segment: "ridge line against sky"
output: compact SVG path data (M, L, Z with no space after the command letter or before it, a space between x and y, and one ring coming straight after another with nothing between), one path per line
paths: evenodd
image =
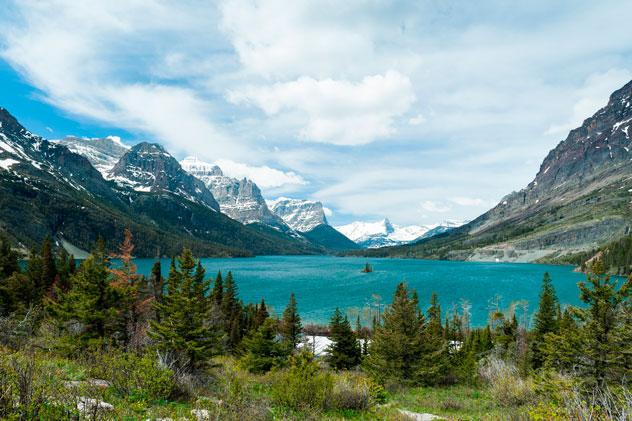
M143 140L159 142L180 159L188 155L219 164L227 175L253 178L268 199L283 195L322 201L333 212L328 218L333 225L386 217L398 224L430 224L447 219L472 219L496 204L505 194L521 188L533 179L544 156L575 127L605 104L610 93L632 79L632 3L617 1L576 1L511 3L498 1L337 2L225 0L220 2L135 0L103 1L11 1L0 13L0 103L31 129L46 137L119 135L127 144Z

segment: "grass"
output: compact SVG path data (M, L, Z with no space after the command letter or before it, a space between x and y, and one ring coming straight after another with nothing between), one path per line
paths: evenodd
M509 408L499 406L485 388L457 385L459 386L435 387L422 387L406 389L392 394L389 400L393 408L404 409L415 412L430 413L444 417L448 419L465 420L510 419L524 417L525 408Z

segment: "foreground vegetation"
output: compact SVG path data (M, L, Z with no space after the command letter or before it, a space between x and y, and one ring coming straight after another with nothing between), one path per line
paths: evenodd
M159 261L148 278L138 275L132 260L134 246L128 230L116 256L107 256L101 243L79 267L61 248L57 253L48 239L30 257L24 269L7 242L0 239L0 418L5 419L279 419L407 419L414 413L430 413L449 419L629 419L632 403L629 386L632 369L632 280L618 281L607 276L600 260L593 261L587 280L578 285L583 308L561 308L550 279L545 273L538 308L532 324L516 302L505 309L498 302L490 313L487 327L471 328L468 302L464 302L444 314L434 294L428 309L421 311L417 294L399 283L389 307L373 312L371 326L353 325L343 311L336 310L328 327L320 329L332 342L326 355L315 357L304 342L312 328L303 327L293 294L281 316L270 314L263 299L257 304L242 304L232 274L217 274L212 281L188 249L171 262L168 278L163 279ZM109 262L112 257L120 260L115 266Z

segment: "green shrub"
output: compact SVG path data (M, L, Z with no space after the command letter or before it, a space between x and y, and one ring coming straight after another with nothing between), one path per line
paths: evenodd
M279 404L295 410L322 409L331 395L333 387L333 380L331 374L323 371L313 359L313 356L307 351L301 351L296 356L291 357L289 369L278 372L273 381L272 390L273 399Z
M73 396L64 386L60 379L55 376L53 371L46 364L44 359L40 359L37 355L19 353L9 354L0 352L0 419L67 419L75 412Z
M139 356L133 353L122 352L114 349L110 349L95 355L92 371L92 376L109 381L113 389L122 397L132 401L149 402L169 398L174 390L175 384L172 371L159 365L157 357L150 352Z

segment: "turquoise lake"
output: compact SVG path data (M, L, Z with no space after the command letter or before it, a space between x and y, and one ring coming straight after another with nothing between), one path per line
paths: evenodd
M389 303L398 282L403 281L418 291L421 309L426 309L432 292L437 292L444 313L463 299L470 301L473 326L482 326L486 324L491 302L497 295L501 298L501 304L504 309L513 301L526 300L529 314L537 308L539 292L544 271L550 273L561 304L579 305L579 293L577 282L586 278L583 274L574 272L571 266L562 266L527 264L437 261L402 259L373 259L320 256L263 256L254 258L228 259L202 258L207 276L214 276L220 270L224 273L232 271L238 287L240 298L245 302L258 302L262 297L278 313L283 311L291 292L295 292L300 313L304 323L326 323L337 306L346 310L354 318L358 313L368 325L370 318L365 308L376 301L375 295L379 296L381 304ZM149 275L154 259L136 259L139 273ZM374 272L366 274L361 272L366 262L372 263ZM168 273L169 259L162 259L162 270L165 277Z

